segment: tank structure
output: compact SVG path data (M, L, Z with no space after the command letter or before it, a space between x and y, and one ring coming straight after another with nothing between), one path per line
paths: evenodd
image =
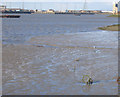
M120 16L120 1L118 2L114 2L113 5L113 13L114 15L118 15L119 14Z

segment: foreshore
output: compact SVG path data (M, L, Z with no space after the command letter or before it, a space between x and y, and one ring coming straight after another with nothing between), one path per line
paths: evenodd
M115 24L117 25L113 25L102 27L97 28L101 30L102 30L115 31L120 31L120 24Z
M25 43L29 45L19 44L20 45L11 44L3 44L3 95L31 95L29 94L36 95L102 95L117 95L118 93L118 85L116 81L118 76L118 59L117 61L118 55L118 36L117 32L102 32L100 31L95 33L91 32L71 34L50 35L34 37L30 39L30 40ZM82 79L83 75L89 75L93 80L93 84L90 86L84 85L86 84L82 82Z
M120 17L120 15L110 15L107 17Z

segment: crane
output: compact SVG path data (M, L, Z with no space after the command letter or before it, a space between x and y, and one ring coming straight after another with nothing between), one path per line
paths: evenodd
M83 8L83 10L86 10L87 8L87 0L85 0Z

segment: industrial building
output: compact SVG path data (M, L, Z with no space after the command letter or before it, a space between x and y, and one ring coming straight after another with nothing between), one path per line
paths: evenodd
M0 5L0 10L5 10L6 8L6 6Z
M120 1L118 2L114 2L113 7L113 14L116 15L120 14Z

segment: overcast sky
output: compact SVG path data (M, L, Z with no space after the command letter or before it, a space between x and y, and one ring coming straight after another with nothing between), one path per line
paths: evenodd
M23 6L23 1L24 3L24 8L29 9L42 9L46 10L49 9L61 10L70 9L83 9L84 4L85 0L4 0L0 0L0 2L3 2L1 3L8 6L6 7L17 8L22 8ZM120 0L86 0L87 1L86 5L86 9L93 10L110 10L110 11L112 10L113 2L116 2Z
M24 2L22 1L27 2L84 2L85 0L0 0L0 2ZM86 0L88 2L111 2L118 1L120 0Z

